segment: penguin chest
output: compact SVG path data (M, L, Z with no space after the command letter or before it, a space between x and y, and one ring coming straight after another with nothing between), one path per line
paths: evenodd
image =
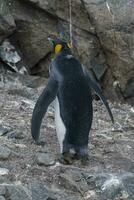
M62 153L63 147L63 142L65 137L66 131L66 129L60 114L60 107L58 97L56 97L55 102L55 119L56 131L60 146L61 153Z

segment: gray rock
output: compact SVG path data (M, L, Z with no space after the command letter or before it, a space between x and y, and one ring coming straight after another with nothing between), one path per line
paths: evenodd
M0 200L7 200L2 196L0 196Z
M31 196L30 191L26 190L28 189L20 185L7 185L6 187L8 196L10 197L10 200L32 200Z
M39 165L50 166L55 164L55 159L53 155L46 153L38 153L36 156L36 160Z
M89 187L86 180L84 179L79 171L67 171L69 172L61 173L59 176L59 186L68 190L70 190L74 192L79 193L84 195L84 193L86 193L88 191Z
M15 23L13 18L10 12L8 7L8 3L7 0L1 0L0 7L0 44L2 40L10 35L15 29Z
M5 82L4 83L5 85L4 86L9 89L16 89L17 92L16 84L19 89L22 88L24 90L33 89L41 86L47 82L47 79L43 78L44 77L34 76L26 75L13 73L9 72L4 72L6 73L1 73L2 78ZM3 81L1 80L0 80L1 83ZM28 98L28 94L26 97ZM20 91L19 95L21 93ZM15 86L14 88L12 87ZM31 95L33 95L32 93ZM24 94L24 91L23 92ZM30 94L29 95L30 97ZM31 98L32 100L32 97Z
M9 173L9 170L5 168L0 168L0 174L1 176L6 175L10 174Z
M131 80L127 80L129 81L127 82L125 90L123 92L125 98L129 98L134 97L134 79L129 79Z
M130 196L134 196L134 174L128 173L127 175L127 173L122 177L124 188Z
M4 185L5 183L9 183L10 181L8 176L7 176L9 172L9 170L5 169L8 170L4 172L8 172L0 176L0 184Z
M120 194L122 189L123 189L123 185L121 181L116 177L111 177L111 178L105 181L101 188L102 192L102 197L104 200L111 199L115 199Z
M43 184L36 182L34 182L30 184L30 186L32 194L32 200L56 200L56 199L53 194L53 193L48 191L48 189L46 189L46 188Z
M5 195L6 191L6 190L5 186L1 185L0 186L0 195Z
M16 132L11 132L9 136L7 137L10 138L21 139L25 138L25 136L23 132L21 131L14 131Z
M98 80L100 80L103 76L107 69L107 64L106 66L105 61L103 57L103 62L100 62L100 59L96 58L95 56L95 58L93 57L90 62L92 66L93 70L93 71L95 74Z
M15 48L10 42L7 38L6 40L4 40L0 47L0 56L3 61L8 65L11 67L14 72L25 73L23 72L27 73L27 71L25 67L24 68L23 64L21 65L20 63L22 59L21 58L21 57Z
M11 150L5 146L0 145L0 159L4 159L2 160L7 159L8 159L11 153Z
M68 198L65 199L67 200L83 200L83 198L79 196L71 196Z
M0 126L0 136L2 136L6 134L7 134L8 131L9 130L1 125Z

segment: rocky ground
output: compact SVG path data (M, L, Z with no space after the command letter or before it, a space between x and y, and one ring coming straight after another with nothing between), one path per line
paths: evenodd
M126 104L122 105L115 103L110 105L116 122L114 126L111 123L108 115L104 107L100 101L94 101L94 118L89 143L89 162L87 166L83 166L79 161L75 162L71 165L63 165L58 163L59 150L59 146L55 131L53 105L51 105L43 122L41 130L41 145L39 146L34 143L31 137L30 130L30 122L33 109L35 103L47 80L36 77L32 77L21 75L17 76L13 74L9 73L7 74L1 74L0 81L0 200L56 200L106 200L110 199L121 200L134 200L134 114L134 108Z

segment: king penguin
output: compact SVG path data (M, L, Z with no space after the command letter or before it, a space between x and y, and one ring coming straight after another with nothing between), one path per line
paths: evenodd
M91 78L88 72L84 67L74 56L71 51L71 47L68 43L64 41L59 39L53 40L49 38L49 40L54 48L55 56L51 63L50 76L46 87L38 99L33 111L32 119L31 124L31 133L34 140L38 142L40 131L40 127L44 116L46 112L49 105L55 100L55 118L56 130L60 146L61 157L64 163L71 164L70 158L71 158L70 150L73 149L77 158L86 159L88 158L88 145L89 135L92 123L93 115L92 97L91 93L91 89L94 89L96 93L100 98L106 107L113 123L114 123L114 119L111 111L107 101L105 97L102 93L100 86Z

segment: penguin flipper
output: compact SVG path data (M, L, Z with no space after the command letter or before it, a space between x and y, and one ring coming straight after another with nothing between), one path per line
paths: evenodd
M43 91L42 93L39 97L34 108L31 122L31 132L32 136L35 141L38 141L40 132L40 128L42 120L46 112L48 107L50 104L55 98L57 93L58 87L57 81L56 81L52 78L50 78L46 87Z
M89 87L94 89L96 93L102 101L106 108L108 112L112 122L114 125L114 118L108 103L106 98L103 94L101 88L98 83L91 78L88 72L87 72L85 68L84 69L84 73L86 77Z

